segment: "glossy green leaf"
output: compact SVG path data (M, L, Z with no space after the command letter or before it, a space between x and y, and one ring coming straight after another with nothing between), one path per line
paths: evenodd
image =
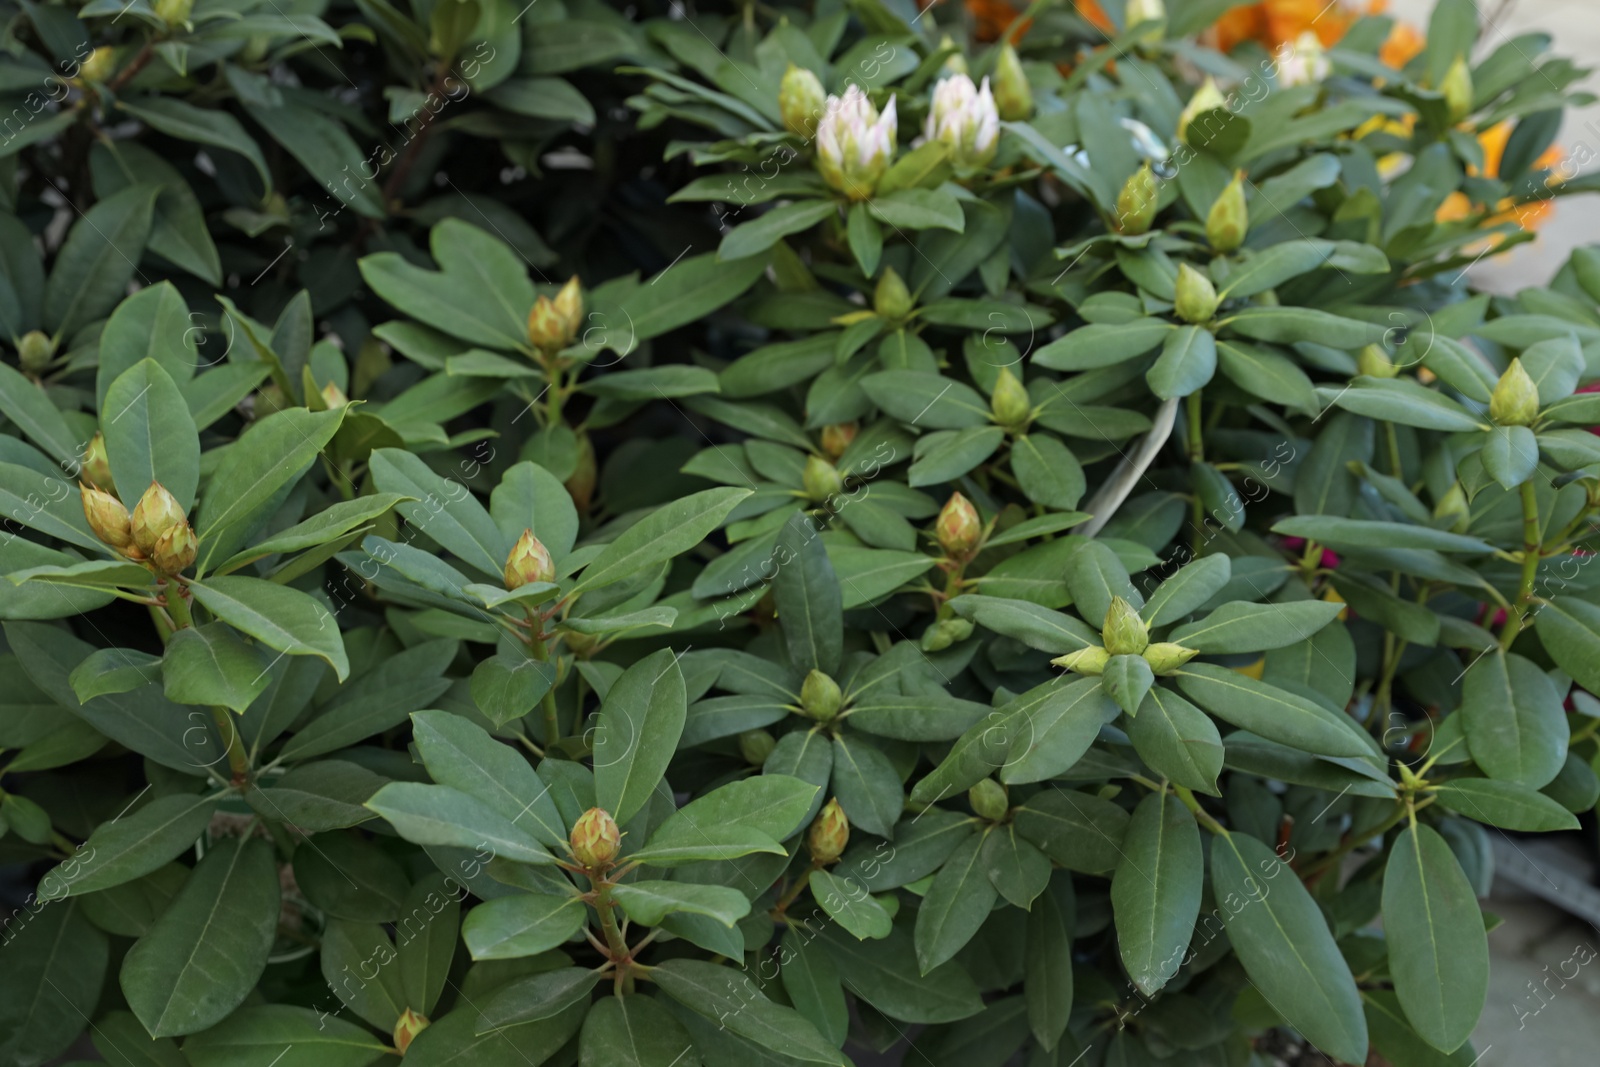
M1193 816L1176 796L1165 792L1146 796L1135 809L1122 843L1123 853L1112 880L1111 895L1121 959L1134 984L1147 996L1162 988L1176 974L1191 938L1199 911L1203 876L1203 861L1198 827Z

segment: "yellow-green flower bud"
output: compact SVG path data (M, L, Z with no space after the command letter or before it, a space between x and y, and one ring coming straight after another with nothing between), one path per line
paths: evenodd
M527 334L530 345L543 352L560 351L568 342L565 321L550 298L541 294L536 299L527 319Z
M936 535L939 544L949 558L957 560L966 560L978 546L982 537L983 525L976 508L960 492L954 492L939 513L936 522Z
M78 77L85 83L102 83L110 78L115 70L115 52L111 46L101 46L92 50L79 66Z
M1108 655L1140 655L1149 644L1147 626L1134 607L1122 597L1118 596L1113 598L1107 611L1102 630L1102 640Z
M349 402L348 397L336 382L329 381L319 393L326 410L334 410L346 406Z
M1540 407L1537 385L1522 366L1519 359L1513 359L1492 393L1489 408L1490 417L1496 423L1503 426L1528 426L1537 420Z
M1033 109L1033 99L1030 86L1017 53L1009 42L1001 46L994 73L993 96L999 118L1008 121L1019 121L1028 118Z
M41 372L50 364L55 352L55 344L49 336L41 331L33 330L22 336L17 342L19 362L24 371L34 374Z
M430 1020L424 1015L414 1012L408 1007L401 1014L393 1030L394 1048L403 1056L416 1036L430 1025Z
M836 797L829 799L812 823L807 836L808 847L817 864L829 864L837 860L844 851L848 843L850 832L849 823Z
M1249 230L1249 217L1241 172L1224 188L1207 215L1206 230L1207 239L1213 249L1220 253L1230 253L1241 246Z
M1147 232L1154 220L1158 209L1159 189L1150 163L1146 161L1125 183L1117 198L1115 227L1119 233L1136 236Z
M1191 324L1207 323L1214 316L1219 302L1215 288L1207 276L1187 263L1182 263L1179 268L1176 284L1175 312L1180 319Z
M1009 810L1008 794L1005 786L991 778L985 778L972 787L968 793L969 805L978 816L991 822L997 822L1003 819Z
M897 322L905 318L911 311L914 305L913 298L903 280L892 267L885 267L876 287L874 295L874 311L883 318L892 322Z
M855 422L824 425L820 435L820 446L823 452L830 460L837 461L843 454L859 433L859 425Z
M612 815L604 809L596 807L586 811L574 825L569 836L569 842L573 856L578 864L591 871L601 871L610 867L620 851L620 831Z
M1374 343L1364 346L1359 352L1357 358L1358 372L1363 375L1378 378L1395 378L1400 370L1394 363L1388 352L1382 345Z
M81 458L81 473L93 486L110 491L113 485L104 438L100 432L96 432L91 438Z
M843 488L842 477L833 463L822 457L813 455L808 457L802 472L802 485L808 497L815 502L823 502L839 494Z
M579 510L586 513L589 509L592 495L597 482L597 463L592 441L586 432L579 432L577 436L577 456L573 472L563 484Z
M1471 111L1474 97L1474 88L1470 69L1464 56L1458 56L1446 73L1438 88L1446 102L1448 120L1452 123L1460 122Z
M1469 526L1471 516L1470 505L1463 487L1459 481L1453 483L1435 507L1433 514L1434 518L1441 521L1449 519L1451 532L1464 533Z
M149 561L161 574L169 576L179 574L193 564L197 554L198 541L188 521L182 521L161 535L149 556Z
M170 27L175 27L187 23L192 12L194 0L155 0L153 6L154 14Z
M741 756L749 763L756 766L763 765L776 746L776 742L771 733L763 729L755 729L746 731L738 735L738 745Z
M1075 673L1091 676L1102 675L1111 655L1105 647L1093 646L1052 659L1052 663Z
M1031 399L1025 387L1009 368L1002 367L999 371L991 400L991 410L994 421L1007 430L1016 433L1025 432L1032 419L1033 411Z
M779 104L781 120L788 131L798 137L810 140L826 108L827 95L818 77L811 71L791 63L782 78L779 93Z
M1213 77L1208 75L1186 104L1179 117L1176 133L1178 140L1186 144L1188 127L1198 116L1226 106L1226 99L1217 86Z
M879 181L888 167L897 147L897 104L894 96L880 114L859 85L851 84L843 96L828 96L816 136L816 167L829 186L854 201L869 199L875 192Z
M92 530L101 541L115 548L124 548L132 543L131 517L122 503L113 495L83 484L80 488L85 516Z
M820 722L831 722L837 715L842 703L842 693L836 681L821 670L811 669L802 683L801 696L801 709L804 714Z
M966 59L958 49L948 55L943 63L943 69L951 73L969 74L968 65ZM940 49L957 47L949 34L945 34L940 43Z
M582 325L584 312L584 303L580 281L575 274L559 289L552 302L554 310L565 325L566 340L563 344L570 344L577 336Z
M509 553L504 569L504 581L507 590L514 590L531 583L554 581L555 572L552 559L545 547L530 529L525 529Z
M174 496L157 482L152 482L133 509L131 520L133 540L141 552L147 557L153 553L159 539L172 528L186 521L186 515Z
M1172 673L1198 654L1198 650L1186 648L1180 644L1166 642L1150 643L1142 652L1142 656L1155 674L1164 675Z
M970 620L955 617L936 621L925 630L920 641L920 646L924 652L934 652L941 651L970 637L974 627Z

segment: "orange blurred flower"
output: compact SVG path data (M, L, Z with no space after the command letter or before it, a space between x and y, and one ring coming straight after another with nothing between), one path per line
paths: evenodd
M1547 196L1520 203L1511 198L1503 198L1495 207L1495 211L1483 220L1482 225L1487 228L1511 222L1530 232L1538 228L1553 210L1552 198ZM1504 121L1478 134L1478 140L1484 152L1484 168L1469 167L1469 175L1497 178L1514 124L1509 121ZM1435 220L1442 223L1464 220L1472 215L1472 203L1467 195L1459 191L1450 194L1436 211ZM1551 144L1534 163L1534 170L1552 170L1548 184L1558 184L1562 176L1558 166L1565 156L1560 145ZM1490 238L1495 246L1505 239L1502 234Z

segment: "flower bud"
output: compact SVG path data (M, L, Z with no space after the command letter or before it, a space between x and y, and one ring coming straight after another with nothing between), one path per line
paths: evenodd
M817 127L817 169L829 186L853 200L867 200L874 194L879 180L887 169L896 149L897 129L896 102L894 96L880 115L859 85L851 84L843 97L831 96L827 98L823 116Z
M1520 359L1513 359L1492 393L1489 408L1490 417L1496 423L1503 426L1528 426L1537 420L1540 407L1537 385L1521 365Z
M1159 192L1150 162L1146 161L1126 182L1117 198L1115 227L1119 233L1136 236L1148 231L1157 214Z
M920 641L920 646L924 652L934 652L941 651L971 636L974 628L970 620L955 617L936 621L925 630Z
M394 1048L403 1055L417 1035L430 1025L430 1020L424 1015L414 1012L408 1007L402 1013L393 1030Z
M1121 597L1113 597L1105 618L1102 630L1102 640L1108 655L1140 655L1148 645L1148 631L1144 621L1130 603Z
M92 50L84 59L79 67L78 77L85 83L102 83L110 78L115 70L115 52L111 46L101 46Z
M1032 419L1033 410L1030 396L1021 382L1008 368L1002 367L999 372L991 399L991 412L994 420L997 424L1014 433L1024 433Z
M577 435L577 457L573 472L563 484L580 512L585 512L589 510L593 492L597 482L597 463L592 441L586 432L580 431Z
M843 488L842 478L834 464L819 456L813 455L808 457L802 472L802 485L808 497L815 502L823 502L839 494Z
M815 132L815 128L827 105L827 96L821 82L813 72L791 63L782 78L779 93L779 106L782 123L788 131L798 137L809 140Z
M903 320L910 312L914 305L913 298L903 280L892 267L885 267L874 292L874 311L883 318L892 322Z
M1031 89L1016 52L1009 42L1001 47L995 67L993 94L999 118L1009 121L1025 120L1033 111L1033 101Z
M1292 42L1285 42L1274 55L1279 86L1285 88L1321 82L1327 78L1332 68L1321 41L1316 32L1309 29L1301 32Z
M754 766L763 766L777 744L771 733L763 729L752 729L738 735L738 744L741 757Z
M949 558L959 560L967 559L979 545L983 532L983 525L977 511L970 501L959 492L954 492L941 510L936 521L936 535L941 548Z
M1167 642L1150 643L1142 652L1142 656L1155 674L1164 675L1172 673L1198 654L1198 650L1187 648L1179 644Z
M1206 228L1207 239L1213 249L1220 253L1230 253L1241 246L1249 230L1249 216L1242 181L1242 174L1236 174L1234 178L1224 189L1212 206L1207 217Z
M1464 56L1458 56L1446 73L1440 84L1439 89L1446 102L1448 121L1453 124L1462 120L1471 111L1474 97L1474 88L1470 69Z
M1003 785L992 778L985 778L972 787L968 793L969 804L977 815L991 822L997 822L1004 818L1009 810L1009 803L1007 790Z
M169 577L180 573L194 563L197 553L198 541L188 521L181 521L160 536L149 554L149 562L160 573Z
M133 540L143 554L147 557L153 553L159 539L172 528L185 521L186 515L174 496L157 482L152 482L132 511L131 522Z
M96 432L91 438L80 460L80 472L91 483L97 487L108 491L114 488L104 438L100 432Z
M1463 487L1459 481L1453 483L1435 507L1432 517L1441 521L1448 519L1450 523L1450 531L1458 533L1464 532L1470 524L1470 506Z
M828 864L836 861L843 852L849 840L849 823L836 798L830 798L813 821L807 835L807 843L814 860L819 864Z
M19 362L23 370L35 375L47 368L53 358L55 350L55 343L48 335L38 330L33 330L22 336L17 342Z
M943 62L943 70L955 74L969 74L966 57L958 50L949 54ZM949 34L944 34L940 44L940 49L957 47Z
M813 668L806 676L801 687L801 709L804 714L820 722L830 722L835 718L842 704L842 695L839 685L828 674Z
M578 278L575 274L560 288L552 302L554 310L565 324L566 339L562 345L570 344L577 336L583 322L584 304L581 286Z
M1098 676L1102 674L1110 658L1110 654L1105 647L1093 646L1052 659L1051 663L1076 673L1089 676Z
M858 434L860 426L855 422L824 425L820 435L820 445L823 452L830 460L837 461L843 454Z
M176 27L187 23L192 12L194 0L155 0L153 7L155 15L170 27Z
M536 299L527 319L527 333L529 342L534 348L544 352L558 351L566 345L565 323L551 299L541 294Z
M574 825L568 838L573 856L577 863L591 871L599 871L608 868L620 852L620 831L612 815L604 809L596 807L587 810Z
M89 525L97 537L106 544L119 549L127 547L133 540L130 515L120 501L110 494L83 484L80 489L84 511Z
M1362 347L1357 356L1357 365L1359 374L1377 378L1391 379L1397 376L1399 371L1387 351L1382 345L1374 343Z
M322 389L320 394L326 409L332 410L344 407L349 403L347 396L337 383L330 381Z
M555 574L553 562L547 550L530 529L525 529L509 553L504 570L505 586L507 590L514 590L531 583L554 581Z
M1193 324L1208 322L1215 314L1219 301L1214 286L1208 277L1187 263L1180 264L1176 283L1175 314L1184 321Z
M993 159L998 146L999 120L997 106L990 89L989 78L984 78L979 89L966 73L958 73L944 79L936 85L924 131L925 140L942 142L950 148L949 160L959 174L969 174L979 170Z
M1179 141L1188 144L1187 131L1190 124L1200 115L1226 106L1226 99L1217 86L1214 79L1208 75L1186 104L1179 117L1176 134Z

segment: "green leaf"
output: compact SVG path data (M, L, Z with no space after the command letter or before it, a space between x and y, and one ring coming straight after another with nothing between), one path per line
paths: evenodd
M476 1031L481 1034L503 1027L552 1017L581 1001L587 1001L590 991L600 978L598 971L575 967L563 967L515 980L499 988L483 1007Z
M616 886L612 894L632 921L648 926L658 926L667 914L687 913L707 916L731 928L750 912L750 902L742 892L732 887L663 881L640 880Z
M809 886L813 897L826 913L843 928L859 939L878 939L888 936L892 926L892 918L887 909L854 880L819 868L812 871L809 877Z
M396 958L394 946L381 924L359 923L335 919L328 923L322 935L319 958L322 976L327 985L354 1014L381 1031L392 1032L407 1005L397 968L389 966ZM359 976L354 982L350 976Z
M339 429L347 409L342 407L322 413L296 408L270 414L251 425L229 449L209 481L197 528L205 551L201 564L202 572L216 553L217 543L238 540L266 518L266 514L277 502L280 490L302 476Z
M687 709L685 682L674 651L668 647L632 664L612 685L601 706L594 742L595 785L598 805L611 813L619 823L625 823L647 803L664 775L683 730Z
M366 807L388 820L402 836L416 844L454 846L473 849L492 848L496 855L514 862L542 865L554 864L555 860L541 845L531 829L523 829L475 797L443 785L431 785L412 782L394 782L385 786L366 803Z
M1329 515L1299 515L1276 523L1271 530L1284 535L1304 537L1338 550L1368 548L1425 549L1443 552L1486 553L1493 551L1492 546L1478 538L1422 526L1393 522L1347 518Z
M874 218L897 230L917 230L940 228L960 233L965 228L965 220L960 201L952 194L942 189L902 188L884 194L867 201L867 209Z
M566 828L545 783L519 750L502 743L467 718L447 711L419 711L412 714L414 740L424 765L434 781L474 797L546 846L563 846L567 840Z
M397 494L379 493L333 504L302 521L234 554L215 568L217 574L226 574L267 555L300 551L336 541L386 512L406 498Z
M806 230L837 213L837 205L831 200L813 200L786 203L732 229L724 236L717 253L722 260L736 260L763 252L786 236Z
M425 1015L431 1015L448 983L459 937L460 913L460 889L452 877L439 871L420 877L412 886L402 906L402 914L406 916L396 928L401 936L399 950L400 979L407 1006ZM422 930L414 930L412 919L425 912L428 917Z
M358 764L337 760L300 763L283 776L249 791L245 798L254 810L267 817L290 823L305 831L320 832L358 825L377 817L363 805L388 780Z
M925 429L954 430L987 425L990 419L989 405L974 389L957 381L930 372L893 370L870 375L861 380L861 387L878 407L902 422Z
M992 749L1004 737L1010 740L998 773L1001 780L1009 785L1045 781L1062 775L1082 757L1099 734L1101 727L1116 718L1117 707L1104 691L1099 678L1076 678L1050 684L1040 701L1030 703L1016 721L1002 719L998 725L992 715L973 728L992 731L988 743Z
M194 599L223 621L278 651L291 655L314 655L328 661L341 681L349 674L349 665L338 624L321 602L303 592L271 582L253 578L230 576L192 582L189 587Z
M1118 707L1129 715L1135 715L1154 682L1153 670L1147 661L1137 655L1117 655L1110 658L1100 678L1102 691L1115 702Z
M1251 339L1281 343L1312 342L1346 350L1354 350L1364 345L1381 341L1386 330L1383 326L1337 315L1311 308L1280 306L1251 306L1231 313L1220 321L1220 325Z
M1135 607L1143 605L1143 598L1133 585L1127 569L1111 548L1103 542L1073 538L1078 541L1066 562L1065 577L1074 604L1083 618L1091 627L1102 624L1114 598L1120 596Z
M1123 853L1112 880L1111 896L1121 958L1135 986L1147 997L1163 987L1177 972L1195 929L1204 877L1199 830L1192 813L1172 794L1164 792L1146 796L1134 811L1122 844Z
M1403 830L1392 846L1384 875L1382 907L1385 936L1389 946L1389 967L1401 1005L1417 1034L1440 1051L1452 1052L1469 1038L1485 1005L1489 980L1489 951L1482 917L1471 885L1446 840L1428 826L1414 824Z
M1255 652L1285 647L1307 639L1337 617L1343 605L1315 600L1302 600L1276 604L1228 603L1199 620L1179 627L1166 639L1205 654L1231 654Z
M123 994L145 1028L154 1038L199 1032L226 1018L252 992L264 969L276 934L280 907L279 878L271 844L256 838L237 838L219 843L206 854L155 927L134 945L123 962L120 978Z
M51 901L100 890L135 880L161 867L189 849L208 824L219 798L179 794L156 798L132 813L106 822L96 828L77 854L48 871L39 882L39 899Z
M617 1067L671 1067L695 1062L698 1058L695 1046L682 1024L650 997L639 995L603 998L590 1011L584 1022L580 1043L582 1064L604 1064Z
M1063 875L1052 878L1049 889L1036 899L1029 910L1026 928L1024 993L1030 1027L1037 1041L1046 1050L1054 1049L1067 1029L1073 1000L1072 943L1075 930L1075 900L1070 876Z
M425 324L471 344L497 350L518 350L526 341L523 324L508 321L502 308L491 300L475 279L421 268L394 252L381 252L361 259L358 264L361 276L376 294L391 305Z
M907 475L907 484L912 487L937 485L957 479L971 471L996 451L1004 440L1004 430L997 426L975 426L961 431L938 431L918 439L914 462Z
M318 1010L285 1004L266 1004L244 1007L213 1028L185 1039L181 1053L193 1067L278 1067L368 1067L384 1058L386 1044L359 1024Z
M1037 433L1021 435L1013 441L1011 453L1012 469L1022 490L1034 503L1061 510L1070 510L1076 507L1083 496L1086 486L1082 468L1068 447L1052 436Z
M1047 368L1064 371L1087 370L1111 366L1144 354L1164 342L1178 327L1162 319L1143 318L1120 324L1093 324L1081 327L1035 350L1032 357L1034 363Z
M1224 554L1204 556L1185 565L1157 587L1141 610L1141 615L1151 627L1167 625L1185 617L1209 601L1228 584L1232 571L1230 558Z
M365 152L338 122L314 108L285 100L275 106L256 106L246 102L245 109L252 119L304 167L306 172L332 196L365 218L380 219L385 218L385 208L377 184L359 177L366 163ZM353 175L359 179L353 183L349 180Z
M1458 778L1435 786L1438 805L1474 820L1504 829L1528 832L1542 832L1576 829L1578 824L1576 817L1552 798L1517 782L1480 778Z
M1137 753L1157 773L1184 787L1220 796L1216 781L1223 767L1224 753L1222 739L1210 718L1178 694L1159 685L1149 691L1136 715L1127 720L1126 729Z
M617 582L648 567L657 565L694 547L719 526L736 505L752 494L750 490L724 487L706 490L683 497L657 509L630 527L604 548L586 568L571 595Z
M116 379L107 392L100 419L112 473L120 497L131 507L154 482L160 482L186 511L192 506L199 480L200 442L186 403L175 382L155 360L146 358Z
M1309 377L1294 363L1278 353L1236 341L1217 342L1219 365L1224 375L1247 392L1259 398L1306 412L1316 411L1319 406L1317 392Z
M1448 397L1409 379L1381 379L1358 375L1348 386L1334 394L1333 401L1346 410L1375 419L1444 432L1469 432L1484 428L1482 420Z
M1373 750L1359 726L1342 714L1294 694L1223 667L1198 662L1185 665L1177 673L1178 684L1185 694L1212 715L1228 723L1293 748L1325 756L1366 756Z
M756 1044L803 1063L841 1065L849 1062L797 1011L769 1000L748 977L738 970L698 960L676 959L657 965L651 976L666 994L693 1011Z
M499 654L479 662L473 671L470 685L473 702L498 727L518 719L532 711L536 704L557 682L557 668L553 663L532 659L524 648L507 654Z
M898 772L881 749L841 733L835 736L832 783L833 791L853 827L886 838L891 837L904 805L904 792Z
M1368 1053L1368 1036L1359 996L1350 968L1340 953L1320 909L1294 873L1265 844L1243 833L1230 833L1213 839L1210 863L1214 895L1219 904L1229 939L1252 983L1275 1012L1316 1047L1336 1059L1360 1064Z
M950 959L971 940L988 916L999 894L988 877L980 858L985 835L981 834L969 838L960 844L941 867L917 912L915 938L918 973L925 976Z
M782 940L780 952L780 976L784 989L794 1007L821 1031L825 1038L835 1045L842 1045L848 1033L849 1012L839 974L832 956L821 946L816 944L810 933L791 927Z
M783 632L790 664L802 670L816 669L831 677L838 672L842 654L844 628L839 584L813 521L804 512L792 515L780 533L774 553L777 569L772 581L772 595Z
M166 646L162 660L165 696L178 704L220 705L241 714L268 687L270 660L262 650L240 639L230 627L220 622L176 631Z
M1534 619L1540 641L1555 663L1585 690L1600 693L1600 607L1573 596L1556 596L1539 603Z
M6 966L0 970L0 1062L16 1064L55 1063L81 1033L101 998L109 954L108 938L85 918L83 908L76 902L45 907L11 919L11 938L6 945Z
M648 282L633 289L612 313L597 293L594 302L598 313L605 317L594 320L608 328L607 339L624 342L619 351L629 354L636 342L646 340L700 319L742 295L767 268L767 256L759 255L728 261L717 252L686 258L667 268Z
M887 939L861 941L827 924L816 938L835 961L842 982L851 993L890 1017L909 1023L948 1023L978 1014L984 1007L972 978L955 962L944 964L923 975L919 971L912 935L902 926L895 926Z
M1476 660L1468 668L1462 680L1462 713L1468 747L1474 761L1492 778L1514 782L1537 790L1557 776L1565 761L1568 733L1561 695L1538 665L1521 656L1497 650Z
M200 200L180 171L155 151L129 139L98 142L91 149L89 158L96 195L103 198L138 183L157 185L162 189L156 201L148 248L213 287L222 287L221 259L208 227ZM173 336L164 331L149 338L157 345L171 344ZM175 293L167 281L150 288ZM183 343L193 355L192 339L185 337ZM189 326L186 307L183 313L184 327ZM100 358L104 361L106 352L103 344ZM176 378L180 373L168 366ZM140 296L136 294L124 306Z
M223 110L199 107L172 96L149 96L135 100L119 99L116 106L161 132L177 138L239 153L254 166L269 194L272 190L271 174L257 144L233 115Z
M1490 430L1480 455L1485 471L1504 488L1513 489L1532 477L1538 467L1539 445L1533 430L1525 426L1496 426Z
M537 893L521 893L487 901L476 906L467 914L462 926L462 936L474 960L509 959L535 955L557 947L579 932L587 920L587 909L575 890L572 895L561 896Z
M1022 642L1034 649L1060 654L1098 646L1100 635L1075 617L1022 600L964 593L948 602L957 615L995 632Z
M999 825L984 835L980 859L991 882L1005 899L1019 908L1027 909L1046 888L1051 878L1052 863L1037 847L1017 833L1013 825Z
M68 472L76 470L81 450L74 433L42 385L31 381L9 364L0 364L0 411L15 427L41 447Z
M413 501L399 504L397 510L434 540L471 566L498 579L502 575L511 544L476 497L463 484L447 480L435 473L421 458L401 450L385 448L375 451L371 458L371 475L379 490L409 497Z
M150 232L155 201L161 187L140 183L99 201L76 219L57 257L44 291L44 327L58 338L69 338L86 325L107 315L128 291Z
M1146 380L1154 394L1163 399L1187 396L1206 385L1215 374L1217 363L1217 349L1213 334L1202 326L1184 326L1166 336L1160 357L1146 373Z

